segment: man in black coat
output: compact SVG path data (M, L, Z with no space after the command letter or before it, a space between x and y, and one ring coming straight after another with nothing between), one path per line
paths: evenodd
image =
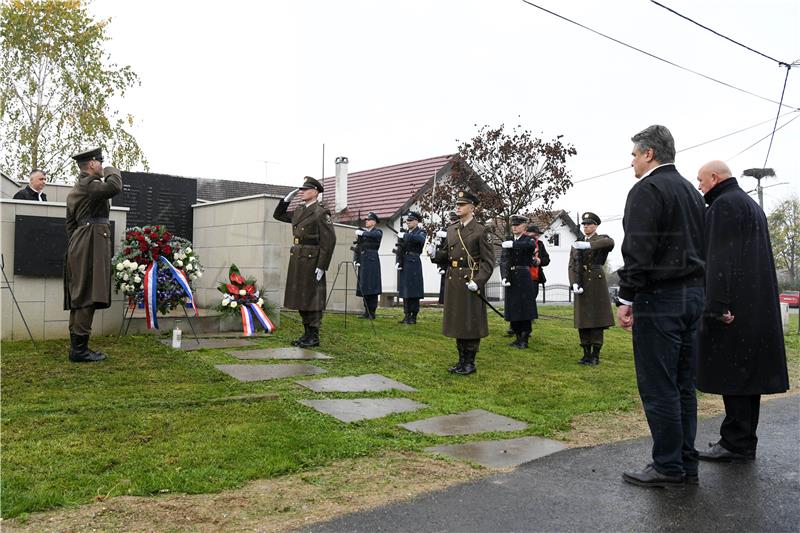
M382 230L376 227L380 220L376 213L370 212L364 220L364 227L355 231L357 239L354 249L353 263L357 270L357 282L356 295L364 298L365 311L361 318L374 319L378 303L378 298L382 291L381 269L378 251L382 240Z
M420 255L422 253L427 236L424 230L419 225L423 217L418 212L410 211L406 216L408 231L398 233L398 239L403 240L403 264L397 263L396 267L398 271L398 295L403 299L404 309L404 318L399 322L406 324L416 324L420 306L419 302L424 295L424 283Z
M625 237L622 246L624 265L619 271L619 324L626 329L632 329L634 360L639 392L653 440L652 463L640 471L623 472L623 481L642 486L662 487L697 483L698 459L694 445L697 421L697 403L695 393L695 367L697 348L697 331L702 314L704 297L704 204L701 195L676 169L674 163L675 150L674 139L666 126L654 125L633 136L632 165L638 182L631 188L626 201L623 223Z
M509 323L516 337L510 346L522 349L528 348L528 341L532 331L532 320L538 317L534 291L534 286L538 286L538 281L532 281L529 268L533 262L533 256L535 249L535 244L532 238L526 234L527 224L527 218L521 215L512 215L511 221L512 239L503 242L500 263L500 269L502 284L505 288L504 309L504 317Z
M766 217L762 209L739 186L727 165L721 161L711 161L698 171L699 188L709 206L705 216L706 272L706 302L700 337L700 347L697 368L697 388L703 392L722 395L726 414L720 429L721 439L699 454L701 460L724 462L744 462L755 458L757 442L756 431L759 417L760 395L786 392L789 388L787 366L778 299L779 291Z
M22 200L47 202L46 194L43 192L46 182L46 176L44 172L38 169L33 169L29 175L29 184L24 188L14 194L13 199Z

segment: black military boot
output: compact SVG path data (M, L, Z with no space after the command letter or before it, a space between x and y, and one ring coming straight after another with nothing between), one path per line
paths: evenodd
M299 346L307 340L309 333L309 326L305 324L303 324L304 329L304 333L299 337L290 343L294 346Z
M457 373L459 369L463 366L464 362L464 357L463 350L459 348L458 350L459 354L459 360L454 366L449 368L447 372L453 373Z
M319 328L315 327L309 326L309 333L307 338L297 346L304 348L309 348L319 346L320 343L319 338Z
M599 356L602 345L591 345L591 353L589 362L587 364L591 366L595 366L599 364Z
M476 372L475 359L476 355L476 351L466 350L466 348L463 352L464 356L464 362L461 368L455 370L455 373L461 375L468 375Z
M521 333L517 332L515 332L515 340L508 344L509 346L514 347L519 347L519 345L521 338Z
M71 340L72 348L68 359L72 362L94 362L103 360L106 358L105 354L90 351L88 348L89 335L81 335L71 334Z
M582 359L578 361L578 364L585 365L589 364L589 362L591 359L591 346L589 345L581 345L581 346L583 350L584 354Z
M407 323L410 324L416 324L417 322L417 312L413 312L409 313L409 318Z
M411 313L405 312L404 313L404 318L398 322L401 324L409 324L410 314Z
M530 332L524 332L520 334L520 337L517 346L520 349L527 349L528 347L528 340L530 336Z

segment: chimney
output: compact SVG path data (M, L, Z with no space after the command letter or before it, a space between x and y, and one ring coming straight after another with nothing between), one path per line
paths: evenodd
M347 190L348 167L348 158L344 156L340 156L335 159L336 172L335 170L335 212L339 213L347 208L348 188Z

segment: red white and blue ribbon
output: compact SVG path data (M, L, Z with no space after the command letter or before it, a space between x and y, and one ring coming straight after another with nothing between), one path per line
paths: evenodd
M156 295L157 285L157 270L156 263L152 263L147 268L144 274L144 281L143 285L144 293L144 304L146 317L146 321L148 329L158 329L157 318L157 299Z
M244 304L240 307L240 311L242 319L242 324L244 336L252 336L255 332L255 326L256 320L268 334L275 330L275 327L262 308L253 302L248 304Z
M165 263L172 273L178 283L183 289L188 299L188 303L191 303L196 317L198 313L188 279L183 271L176 268L162 255L158 258L164 263Z

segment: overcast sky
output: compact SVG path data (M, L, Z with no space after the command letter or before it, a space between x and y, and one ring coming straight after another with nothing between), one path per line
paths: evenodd
M677 155L677 169L692 182L700 165L713 158L727 161L736 176L747 168L764 166L769 138L737 156L771 131L779 105L705 79L625 47L516 0L293 1L95 0L89 9L98 17L111 17L108 48L115 63L131 65L141 78L141 86L130 91L116 106L136 118L134 133L148 158L151 172L298 185L303 175L321 175L323 142L326 147L325 174L333 174L335 156L349 156L351 172L456 152L457 141L471 138L479 125L518 124L547 138L562 134L579 152L567 163L576 181L622 168L621 172L579 183L555 205L572 213L590 210L609 220L598 229L622 241L621 217L627 192L635 181L630 164L631 136L652 123L669 126L679 150L764 122L761 126ZM710 33L648 1L539 1L533 3L674 63L771 100L779 101L787 68ZM664 0L663 4L774 59L790 63L800 59L800 2L793 0L714 1ZM800 188L800 123L798 119L776 133L767 164L778 174L763 185L786 183L765 189L766 211ZM799 116L800 65L789 73L780 125ZM753 190L756 180L744 178L742 187ZM615 252L612 267L622 262Z

